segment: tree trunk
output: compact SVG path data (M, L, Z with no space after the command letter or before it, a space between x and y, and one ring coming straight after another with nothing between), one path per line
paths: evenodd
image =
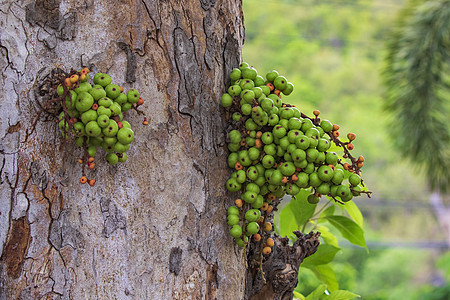
M244 252L236 246L227 231L226 209L231 202L224 185L229 173L227 169L223 111L219 106L220 97L229 81L228 73L239 64L244 35L241 1L223 0L190 0L174 1L128 0L94 1L51 0L19 1L5 0L0 5L0 66L2 73L0 80L0 256L0 299L243 299L261 290L264 284L246 294L246 258ZM98 155L96 168L86 174L96 179L95 187L80 184L81 166L76 160L84 154L79 147L62 139L56 122L59 106L40 113L54 94L55 79L61 70L66 72L88 66L92 73L107 72L115 82L127 89L136 88L146 100L141 109L150 121L149 127L141 125L143 118L131 109L124 117L132 124L135 135L126 163L111 167Z
M224 183L228 174L226 167L223 129L219 102L231 68L239 64L244 31L241 1L140 1L136 0L94 1L4 1L0 4L1 48L0 64L2 71L0 100L1 176L1 270L0 299L39 299L43 297L70 299L238 299L243 295L245 267L242 252L236 250L226 230L226 201ZM126 163L113 168L99 158L95 170L88 173L97 179L96 187L78 184L82 169L76 159L83 154L77 146L63 141L52 113L43 113L33 129L33 121L47 96L45 82L49 81L55 69L78 69L86 65L93 72L107 72L117 84L123 83L125 90L136 87L147 101L141 108L150 120L150 126L141 126L142 118L132 111L125 113L136 135Z

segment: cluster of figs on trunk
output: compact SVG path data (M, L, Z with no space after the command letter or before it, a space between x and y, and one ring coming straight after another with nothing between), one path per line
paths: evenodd
M61 100L62 110L58 117L58 125L62 135L66 139L73 139L76 145L83 148L85 155L77 160L91 171L95 166L95 158L99 148L106 152L105 159L111 165L125 162L127 158L127 153L134 138L134 133L129 122L124 119L124 112L143 104L144 100L136 89L131 89L125 94L123 87L113 83L109 74L103 73L96 73L93 77L93 86L89 81L89 68L84 68L66 77L62 83L58 86L56 91ZM88 179L84 172L83 166L83 173L80 179L81 184L87 183L91 186L95 185L95 179ZM148 125L146 118L142 124Z
M227 164L233 171L226 183L227 190L238 194L233 204L228 208L227 215L231 235L239 246L244 247L248 244L250 238L262 243L262 252L266 255L270 254L273 241L271 237L273 214L273 210L285 195L296 196L303 188L311 191L307 199L310 204L318 203L321 196L326 195L343 204L363 192L360 170L364 163L364 157L353 158L349 151L353 149L352 141L357 137L352 133L347 134L348 141L340 141L339 136L339 126L319 117L320 111L314 111L311 118L302 113L297 107L283 102L282 97L290 95L294 89L293 84L274 70L266 74L265 78L257 73L256 69L243 62L230 73L230 85L221 98L221 106L225 108L231 124L227 139L228 155ZM329 150L333 142L344 150L345 154L341 157L335 152ZM350 163L343 161L350 158Z

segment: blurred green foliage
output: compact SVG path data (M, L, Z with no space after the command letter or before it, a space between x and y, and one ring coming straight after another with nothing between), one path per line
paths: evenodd
M445 193L450 182L450 149L450 125L448 121L450 109L450 0L433 0L431 1L411 1L403 11L401 17L389 39L387 56L383 76L387 90L385 102L387 110L393 114L393 134L399 149L415 164L423 168L427 175L427 180L432 188Z

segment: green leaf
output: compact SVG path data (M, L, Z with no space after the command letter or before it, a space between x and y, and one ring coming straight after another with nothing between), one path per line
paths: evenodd
M296 197L291 199L290 206L289 206L293 213L298 226L301 229L308 219L312 217L315 211L317 204L311 204L307 201L307 197L310 193L309 189L301 189L300 193L296 195Z
M337 146L335 143L331 143L331 145L329 149L326 151L331 152L336 152L338 153L344 150L343 149L341 146Z
M335 205L332 205L330 206L324 210L320 216L320 218L322 218L326 217L330 215L333 215L335 211Z
M329 223L332 225L341 233L343 237L353 244L363 247L367 248L364 236L364 232L360 226L348 217L342 216L329 216L325 218L329 221Z
M306 297L306 300L316 300L320 298L324 293L327 287L325 284L321 284L323 285L320 285L312 292Z
M319 226L317 229L321 234L320 236L326 244L333 245L331 246L339 247L338 242L338 241L335 235L331 233L327 227L323 226Z
M336 276L333 270L329 265L330 264L325 264L323 265L305 266L313 272L319 280L326 284L327 289L331 291L335 291L339 289L339 285L337 281ZM311 298L314 299L319 299L317 298Z
M353 299L356 297L360 298L360 295L355 294L349 291L343 290L338 290L330 293L330 295L324 295L319 299L334 300L346 300Z
M357 206L354 202L355 201L349 201L344 204L345 205L339 204L337 204L343 207L348 213L351 218L362 228L363 228L363 217L361 212Z
M285 237L289 237L292 233L294 231L298 230L298 226L291 208L290 207L291 204L289 203L282 209L279 215L280 223L279 228L279 232L280 236Z
M333 260L337 252L341 250L339 247L337 247L327 244L320 244L316 252L312 255L308 257L303 260L302 265L303 266L307 267L313 265L318 265L327 264Z
M293 291L294 299L296 299L305 300L306 298L300 293L296 291Z

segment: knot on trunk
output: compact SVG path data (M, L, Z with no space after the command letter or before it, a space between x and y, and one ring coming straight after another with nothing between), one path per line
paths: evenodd
M260 250L257 244L252 241L248 255L249 266L247 274L246 283L245 299L258 300L275 299L284 300L293 298L293 293L298 281L298 272L300 265L305 258L315 253L319 245L319 240L320 232L311 232L306 235L298 231L293 233L299 238L290 246L288 237L274 236L275 243L272 253L262 260L262 269L260 265ZM261 275L261 268L263 272Z

